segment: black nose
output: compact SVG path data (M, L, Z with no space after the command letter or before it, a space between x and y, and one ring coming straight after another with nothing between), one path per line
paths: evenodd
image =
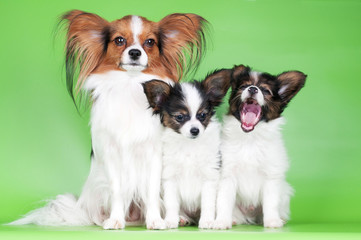
M190 129L190 131L193 136L197 136L199 133L199 129L194 127Z
M141 56L141 51L137 49L131 49L129 52L130 57L132 60L136 60L140 58L139 57Z
M249 91L251 95L258 93L258 89L257 88L252 86L253 87L249 87L248 91Z

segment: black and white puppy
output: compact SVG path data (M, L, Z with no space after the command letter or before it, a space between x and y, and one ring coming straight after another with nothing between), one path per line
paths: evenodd
M199 220L199 228L211 228L215 218L216 192L219 179L220 157L219 153L220 139L220 125L214 115L214 109L220 104L230 85L231 70L219 70L210 75L202 82L176 84L172 86L163 81L155 80L144 83L144 91L155 114L159 114L162 123L165 128L162 139L163 147L163 160L162 185L164 204L166 213L165 220L168 228L177 228L179 224L195 223Z
M282 227L289 218L289 203L293 190L286 181L285 175L289 165L281 133L281 126L285 123L281 114L289 102L305 84L306 75L298 71L291 71L275 76L265 73L252 71L249 67L241 65L235 67L232 74L231 87L232 91L229 101L229 114L225 116L221 142L222 164L222 171L217 200L217 216L213 228L218 229L226 229L231 228L232 224L262 224L266 227Z

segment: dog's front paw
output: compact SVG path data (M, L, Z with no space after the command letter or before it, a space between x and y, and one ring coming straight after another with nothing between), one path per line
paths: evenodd
M167 228L171 229L178 228L179 221L179 217L166 217L165 220Z
M110 218L106 220L105 220L103 224L103 229L109 230L124 229L125 225L125 221L123 220Z
M210 219L201 218L199 221L198 228L201 229L211 229L213 228L214 220Z
M284 227L282 226L286 223L282 220L283 219L277 218L273 219L265 219L264 222L264 227L269 228L279 228Z
M152 230L162 230L167 228L166 222L162 219L160 218L155 219L147 220L146 223L147 229Z
M213 229L222 230L227 229L231 229L232 227L232 220L228 221L229 220L215 220L212 227Z
M179 221L179 226L183 226L181 227L187 226L191 224L190 220L185 216L180 216Z

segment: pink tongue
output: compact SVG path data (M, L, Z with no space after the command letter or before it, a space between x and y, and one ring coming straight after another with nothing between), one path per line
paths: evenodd
M249 124L253 124L252 125L256 123L257 117L257 115L255 113L251 112L247 112L245 115L243 120L244 120L247 125Z

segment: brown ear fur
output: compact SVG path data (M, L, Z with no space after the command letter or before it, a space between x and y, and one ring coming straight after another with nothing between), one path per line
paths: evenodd
M277 76L277 79L279 83L279 89L278 93L284 105L288 105L286 104L298 93L300 89L304 86L307 75L301 72L297 71L289 71L281 74Z
M86 77L93 71L100 62L105 53L109 39L107 39L109 35L109 23L98 15L77 10L73 10L65 14L62 18L62 20L67 20L67 32L66 55L66 61L67 83L68 90L73 98L74 100L73 88L75 88L78 92L82 86ZM78 67L79 69L79 73L78 80L75 87L74 87L73 82Z
M246 66L241 64L242 65L235 65L233 68L231 83L232 88L235 89L237 85L238 86L239 86L239 82L244 75L249 74L250 70L251 70L250 67Z
M206 90L206 94L208 95L213 106L219 106L222 102L223 97L225 96L230 86L231 76L232 70L228 69L223 69L214 72L206 77L206 78L202 83L203 88Z
M172 14L165 17L159 22L160 44L160 51L163 65L172 73L177 73L176 79L172 80L178 81L187 73L192 71L197 68L204 54L205 46L205 33L207 21L203 18L195 14L183 14L175 13L177 14Z
M142 83L144 91L145 94L148 100L150 107L154 109L154 113L159 113L161 110L161 106L163 102L167 99L170 93L171 87L170 85L160 80L153 80Z

